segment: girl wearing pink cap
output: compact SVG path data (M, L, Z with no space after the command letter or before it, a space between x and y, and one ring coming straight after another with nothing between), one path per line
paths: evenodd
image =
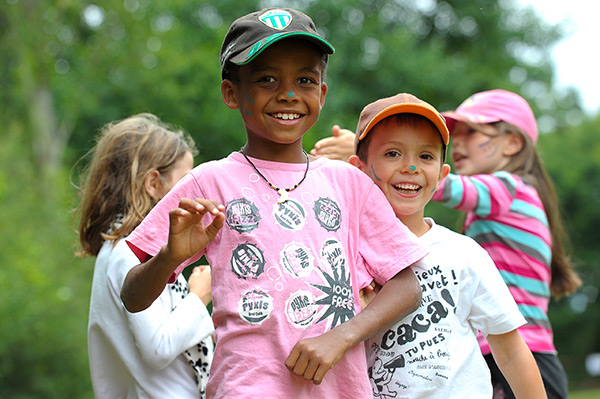
M535 146L538 136L537 124L533 113L527 102L517 94L502 90L491 90L475 94L463 102L455 111L443 113L452 136L452 158L457 175L449 174L432 199L453 208L467 212L463 232L473 238L490 254L528 323L518 330L533 353L543 378L548 398L567 398L567 379L553 343L553 331L547 315L548 305L551 295L559 297L572 292L582 284L574 270L563 245L565 234L561 220L553 185L546 172ZM491 369L496 398L515 398L494 361L488 343L480 336L480 346Z

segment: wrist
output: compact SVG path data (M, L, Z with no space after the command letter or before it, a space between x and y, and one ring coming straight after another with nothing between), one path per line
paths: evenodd
M173 271L183 262L186 260L184 259L178 259L173 256L168 247L168 244L164 244L160 249L156 256L155 256L161 264Z
M211 297L210 293L199 293L194 291L190 291L190 294L193 294L199 298L202 303L206 306L207 306L211 303L212 299L212 295Z
M336 341L342 343L347 350L354 346L362 341L361 336L357 332L350 322L352 320L349 320L337 326L329 332L334 335Z

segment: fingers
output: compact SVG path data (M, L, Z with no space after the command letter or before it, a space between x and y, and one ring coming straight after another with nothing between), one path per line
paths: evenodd
M328 367L318 362L314 361L307 361L303 356L299 360L290 371L291 371L296 375L303 378L308 381L312 381L316 385L320 385L324 377L331 367Z
M321 383L327 372L333 367L336 362L328 361L327 357L323 357L325 353L318 354L316 348L310 348L310 344L308 342L312 340L310 339L298 342L293 348L285 362L286 367L294 374L317 385Z
M171 224L175 224L179 221L186 219L191 223L196 223L202 220L203 216L208 213L212 214L216 218L220 216L224 219L223 211L226 209L223 205L216 201L198 198L194 200L186 198L182 198L178 204L178 208L172 209L169 213ZM190 214L194 217L189 218Z
M182 261L192 256L205 248L208 243L214 239L224 223L225 217L224 213L225 209L223 205L216 201L198 198L194 199L184 198L179 201L178 207L169 212L169 237L167 246L167 250L172 259ZM213 219L208 226L204 226L203 219L206 214L211 214Z
M341 129L339 125L336 124L332 126L332 136L335 137L339 136L341 132Z
M317 370L314 375L312 379L315 385L319 385L322 381L325 375L331 368L332 367L324 367L321 365Z
M211 288L211 282L210 267L206 266L198 266L193 269L191 274L188 279L188 288L190 292L197 295L206 306L212 301Z
M292 350L285 361L285 366L291 371L293 371L300 356L300 351L297 347L297 344Z
M225 210L225 207L216 201L198 198L194 200L188 198L184 198L180 200L177 208L171 210L169 213L170 224L172 233L182 229L186 226L193 225L201 222L204 215L209 213L216 217L220 215L224 221L224 216L222 212ZM217 222L218 224L223 222Z
M302 354L300 350L296 346L294 348L286 360L285 364L288 369L296 375L305 379L305 380L312 381L317 385L322 382L322 375L318 382L314 380L314 378L319 368L319 362L311 361L306 355Z
M217 211L213 220L205 229L208 236L214 238L222 227L224 223L225 219L225 215L220 211Z
M339 133L337 136L342 136L351 135L350 137L346 137L346 139L350 139L354 140L354 135L356 134L352 131L353 130L340 128Z
M210 276L210 271L211 273L210 266L208 265L201 265L194 267L192 273L193 275L202 276Z
M311 151L311 155L326 157L332 159L342 160L347 162L349 158L354 152L354 141L355 135L351 130L343 129L338 125L334 125L332 128L332 136L319 140Z
M194 200L186 198L182 198L179 203L179 208L190 213L198 213L202 214L209 213L216 215L220 212L224 211L226 209L223 205L216 201L206 199L198 198Z

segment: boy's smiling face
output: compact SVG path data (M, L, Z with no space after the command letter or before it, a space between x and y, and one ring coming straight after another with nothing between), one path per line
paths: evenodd
M320 110L324 103L327 87L322 78L324 65L322 61L322 54L315 45L304 39L288 38L275 43L266 49L249 64L238 67L238 77L235 83L225 79L222 84L223 99L228 107L240 110L248 136L248 145L252 150L252 156L265 157L271 156L266 151L281 151L283 147L292 144L301 149L302 137L316 122L320 114ZM257 148L266 153L256 153Z
M376 125L368 134L372 136L368 145L366 160L362 161L353 155L350 162L369 175L385 194L397 217L402 221L417 235L423 224L424 208L431 199L437 187L450 171L450 167L442 162L442 142L439 132L433 126L425 120L418 119L414 123L398 122L397 117L389 117Z

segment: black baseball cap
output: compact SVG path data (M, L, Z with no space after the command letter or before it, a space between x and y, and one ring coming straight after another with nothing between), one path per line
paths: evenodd
M232 23L224 39L221 49L220 61L222 73L228 61L239 66L250 62L266 48L279 40L293 36L297 36L308 40L314 43L326 54L332 54L336 51L332 45L319 35L315 25L311 18L299 11L287 8L269 8L251 13L239 18Z

